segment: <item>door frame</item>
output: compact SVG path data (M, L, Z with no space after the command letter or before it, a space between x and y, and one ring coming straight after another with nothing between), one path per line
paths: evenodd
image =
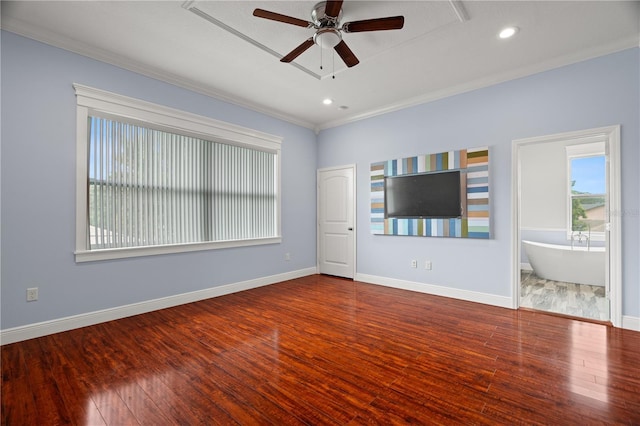
M323 172L347 169L351 169L353 174L352 186L353 196L353 215L352 219L353 227L353 242L352 246L353 254L353 269L352 273L353 279L355 279L357 268L357 233L358 229L357 222L357 173L356 164L346 164L348 165L330 167L317 169L316 178L316 262L316 272L320 274L320 243L321 239L320 230L320 174Z
M616 125L578 131L561 133L537 137L512 140L512 195L511 199L512 209L512 250L512 307L517 310L520 305L520 275L521 259L520 242L521 238L520 227L520 148L528 144L601 137L606 143L609 162L608 173L608 181L609 209L606 215L610 227L608 247L609 251L609 285L610 321L614 327L622 327L622 278L621 213L621 167L620 144L620 125Z

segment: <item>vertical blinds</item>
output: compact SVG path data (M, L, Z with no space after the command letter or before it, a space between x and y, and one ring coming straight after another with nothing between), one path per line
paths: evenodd
M276 154L259 150L200 139L100 117L91 116L89 120L88 208L90 249L102 249L264 238L276 236Z

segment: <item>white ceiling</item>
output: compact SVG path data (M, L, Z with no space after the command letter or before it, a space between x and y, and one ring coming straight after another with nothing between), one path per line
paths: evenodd
M398 15L406 17L403 30L344 34L344 39L361 63L349 69L333 51L313 46L290 64L280 63L279 59L312 35L313 30L251 16L253 9L260 8L310 21L315 1L164 1L2 1L1 8L3 29L70 50L318 130L474 89L627 48L640 46L640 1L465 1L451 0L379 1L344 0L342 22ZM500 40L496 34L508 24L521 28L513 39ZM335 100L331 106L322 105L322 100L327 97Z

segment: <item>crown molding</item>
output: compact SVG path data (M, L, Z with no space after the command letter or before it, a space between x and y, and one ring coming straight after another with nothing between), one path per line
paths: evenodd
M578 52L558 57L529 66L479 79L462 84L431 92L384 106L336 120L319 124L316 128L316 132L337 127L370 118L457 95L544 72L625 50L631 48L638 48L638 39L635 35L610 44L587 49Z
M136 61L125 58L110 51L93 47L79 41L36 27L18 19L3 16L0 29L58 48L68 51L149 77L201 94L281 120L306 128L313 130L317 127L315 123L308 122L287 114L281 113L246 99L213 89L193 81L154 67L143 65Z
M313 130L317 135L323 130L337 127L381 115L498 84L591 59L627 49L640 47L640 38L636 35L615 42L607 45L590 48L508 72L498 74L444 89L431 92L335 120L319 123L302 120L297 117L276 111L246 99L206 87L192 81L153 67L145 66L106 50L96 49L76 40L61 36L30 25L18 19L3 17L0 28L7 31L56 47L66 50L180 87L296 125ZM452 7L456 1L452 0Z

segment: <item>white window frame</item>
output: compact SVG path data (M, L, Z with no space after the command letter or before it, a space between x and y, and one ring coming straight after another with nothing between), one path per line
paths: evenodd
M604 138L600 137L586 138L580 141L581 143L573 145L569 145L565 147L566 152L567 170L567 228L567 240L570 241L573 235L572 226L572 196L571 175L572 177L571 162L573 159L597 156L604 156L606 162L606 144ZM591 232L590 241L605 241L605 232ZM607 176L607 172L605 169L605 188L608 188ZM605 210L608 210L608 200L605 195Z
M176 109L73 83L77 99L76 188L76 243L75 258L76 262L83 262L205 250L281 243L281 148L282 138ZM274 153L276 158L276 235L272 237L226 241L217 241L151 246L124 248L90 250L88 234L87 190L88 168L88 117L92 114L98 114L132 122L151 125L155 128L202 139Z

